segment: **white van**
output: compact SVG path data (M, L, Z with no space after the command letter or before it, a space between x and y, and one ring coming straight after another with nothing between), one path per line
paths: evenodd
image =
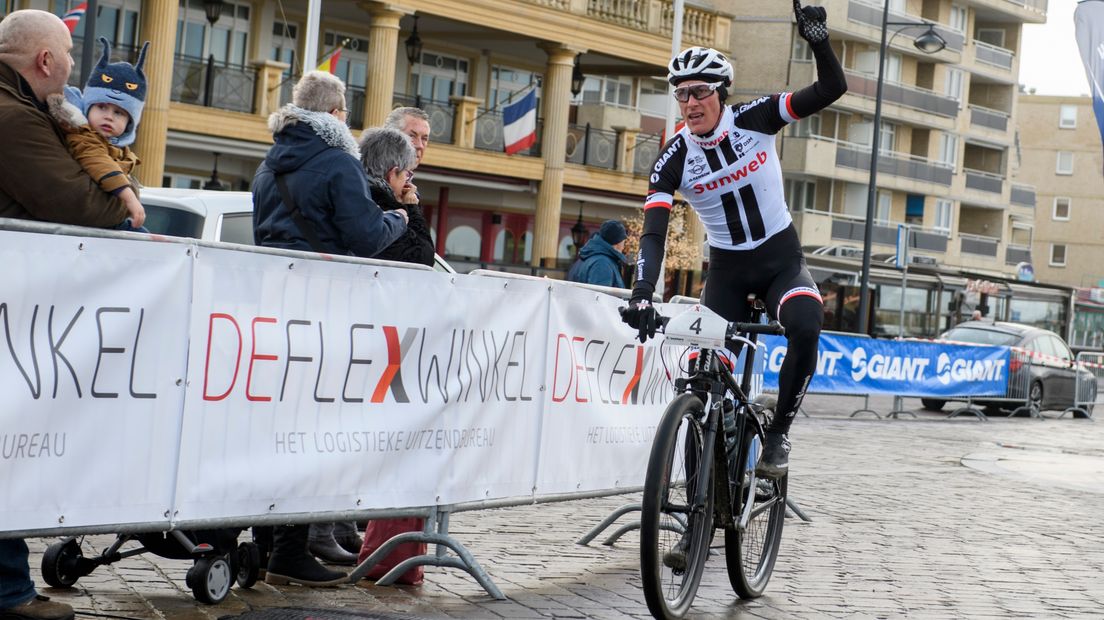
M166 188L143 188L140 197L147 214L145 227L155 234L250 245L254 245L251 192ZM456 273L454 269L439 256L435 255L435 270Z

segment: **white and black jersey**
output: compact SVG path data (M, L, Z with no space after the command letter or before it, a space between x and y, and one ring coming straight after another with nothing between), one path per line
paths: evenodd
M824 109L847 91L847 84L842 68L827 40L811 45L817 68L818 81L791 93L785 92L722 108L718 124L708 136L696 136L684 126L664 145L653 166L644 207L644 219L632 299L650 299L658 277L674 193L679 192L691 205L704 223L710 246L722 251L747 251L757 248L792 225L792 220L785 202L783 177L775 146L775 135L788 124Z
M791 107L792 93L781 93L750 102L724 107L719 123L710 135L696 137L685 126L667 144L653 167L644 209L661 208L670 209L676 189L691 205L704 223L710 246L732 250L751 250L788 226L792 221L784 199L782 171L775 147L775 134L789 123L799 120Z

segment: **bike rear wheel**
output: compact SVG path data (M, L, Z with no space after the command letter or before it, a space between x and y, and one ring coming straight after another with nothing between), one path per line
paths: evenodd
M641 527L641 574L645 598L652 615L657 618L683 618L692 603L701 579L713 531L713 491L711 481L700 481L703 465L704 406L698 397L685 392L674 399L668 407L656 431L647 469L642 504ZM685 566L681 568L668 566L664 557L679 545L684 536ZM703 483L708 484L704 506L692 506L694 491Z
M749 424L744 434L741 453L743 457L738 466L733 486L733 513L735 525L725 529L726 562L731 585L737 594L744 599L756 598L762 595L772 574L780 544L785 516L788 476L773 480L757 477L754 472L763 437ZM746 516L746 526L739 525Z

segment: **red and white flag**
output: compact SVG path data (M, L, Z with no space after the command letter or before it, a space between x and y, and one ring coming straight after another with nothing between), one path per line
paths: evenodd
M85 14L87 9L87 2L82 2L74 7L63 16L62 20L67 27L71 35L74 33L77 26Z

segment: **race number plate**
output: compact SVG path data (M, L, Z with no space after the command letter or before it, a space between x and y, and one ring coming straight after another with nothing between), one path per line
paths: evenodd
M728 325L727 321L714 312L699 304L695 304L682 313L671 318L665 328L665 344L682 344L702 348L723 349Z

